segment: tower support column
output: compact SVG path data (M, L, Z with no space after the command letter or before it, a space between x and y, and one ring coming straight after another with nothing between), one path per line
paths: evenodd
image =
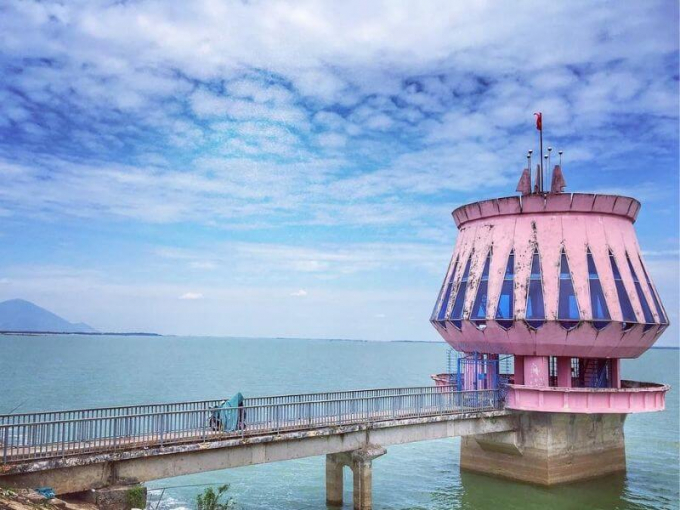
M571 357L561 357L557 357L557 386L562 387L572 387Z
M618 358L612 358L611 361L611 388L621 388L621 360Z
M463 437L461 444L461 469L547 486L589 479L626 470L624 433L623 426L626 414L588 414L517 411L518 429L517 433L491 434Z

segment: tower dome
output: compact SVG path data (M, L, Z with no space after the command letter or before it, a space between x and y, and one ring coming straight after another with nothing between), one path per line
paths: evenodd
M578 193L570 194L559 191L564 184L560 167L556 166L553 175L563 181L549 193L538 192L471 203L452 211L459 233L450 264L431 317L431 322L446 341L458 351L505 354L613 358L636 358L652 345L668 325L667 315L645 265L635 232L634 223L641 206L637 200L622 196Z

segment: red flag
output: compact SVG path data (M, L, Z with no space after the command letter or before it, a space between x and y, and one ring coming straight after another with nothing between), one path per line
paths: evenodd
M536 116L536 126L537 130L542 131L542 113L540 112L536 113L533 114Z

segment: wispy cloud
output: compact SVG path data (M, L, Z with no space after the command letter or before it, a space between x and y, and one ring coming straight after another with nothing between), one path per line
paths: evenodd
M202 297L204 297L202 293L194 292L187 292L179 296L180 301L181 300L199 300L204 298Z

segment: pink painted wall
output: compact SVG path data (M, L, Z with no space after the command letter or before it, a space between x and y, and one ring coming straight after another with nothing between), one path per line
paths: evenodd
M641 205L632 198L607 195L575 194L557 194L505 198L470 204L455 210L453 216L460 230L447 276L446 286L456 260L459 265L453 277L453 291L445 312L449 320L466 262L471 259L470 277L464 303L461 329L448 320L436 327L444 339L457 350L544 356L633 358L639 356L649 348L666 328L654 305L655 289L647 284L641 261L641 254L633 224ZM563 250L567 257L581 321L575 329L565 329L558 320L560 258ZM528 327L524 320L526 316L528 284L532 258L535 248L539 251L546 320L542 327L535 329ZM515 254L513 326L505 330L494 320L510 250ZM594 327L586 253L587 247L591 250L611 320L609 326L599 330ZM470 320L485 260L491 251L485 324L481 329ZM614 256L638 324L624 332L621 308L609 257L610 250ZM643 294L652 313L654 324L645 331L643 310L627 260L627 255L640 282ZM442 307L441 295L432 314L435 320Z
M532 387L543 387L549 385L549 358L546 356L524 356L524 385Z

